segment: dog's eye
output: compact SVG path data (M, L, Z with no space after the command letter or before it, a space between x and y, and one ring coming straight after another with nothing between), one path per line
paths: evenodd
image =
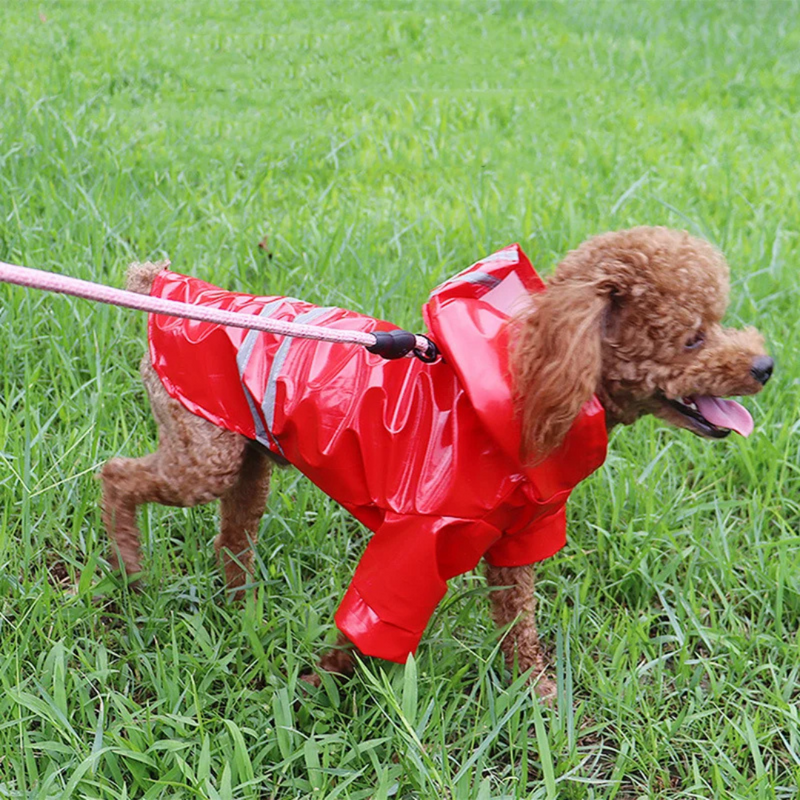
M705 340L704 334L702 331L698 331L685 342L685 349L690 350L695 350L699 348L704 344Z

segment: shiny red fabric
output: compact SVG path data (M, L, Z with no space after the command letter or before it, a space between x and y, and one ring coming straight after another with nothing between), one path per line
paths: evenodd
M520 426L514 412L507 360L509 318L531 293L545 289L520 247L513 245L482 260L435 289L422 312L443 359L430 365L411 357L389 362L357 346L299 340L171 317L150 316L149 335L152 362L169 394L195 414L259 442L287 459L374 532L336 616L337 627L366 654L401 662L414 650L433 611L445 593L448 579L474 568L482 556L497 566L523 566L551 556L565 544L565 504L572 488L604 462L607 442L604 412L596 397L585 405L561 448L533 469L519 462ZM156 279L151 293L166 298L329 327L367 331L394 329L394 325L339 308L321 308L289 298L229 293L194 278L164 271Z

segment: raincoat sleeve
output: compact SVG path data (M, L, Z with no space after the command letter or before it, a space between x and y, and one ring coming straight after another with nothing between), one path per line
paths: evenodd
M405 515L389 513L370 541L357 568L350 586L335 616L337 626L364 654L402 663L414 652L433 612L446 592L448 579L474 568L487 549L501 537L501 531L483 521L431 516Z
M520 531L506 534L487 550L485 558L493 566L503 567L526 566L549 558L566 545L566 501L550 513L540 518Z

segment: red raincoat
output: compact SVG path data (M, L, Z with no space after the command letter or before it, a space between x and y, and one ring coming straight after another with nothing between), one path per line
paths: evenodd
M474 568L482 556L496 566L523 566L553 556L566 542L565 502L574 486L603 464L607 442L604 411L596 397L587 402L560 449L534 468L523 467L519 459L520 425L514 412L507 358L507 321L530 293L545 289L520 247L513 245L480 261L435 289L422 311L443 360L431 365L412 357L389 361L354 345L320 343L164 316L150 316L149 333L151 360L169 394L198 416L257 441L288 460L374 532L336 616L337 626L363 653L401 662L413 651L450 578ZM286 297L262 297L226 292L194 278L166 271L157 275L151 294L170 299L334 328L367 331L395 329L394 325L339 308L323 308Z

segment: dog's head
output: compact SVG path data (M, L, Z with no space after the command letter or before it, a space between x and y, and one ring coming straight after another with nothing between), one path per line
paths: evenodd
M708 438L722 438L734 430L747 436L752 429L752 418L741 405L725 397L758 393L772 373L773 361L765 353L762 336L752 328L737 331L720 325L728 300L728 267L722 255L708 243L682 232L661 228L638 228L594 237L567 255L557 268L544 293L533 296L531 307L517 320L511 359L523 425L522 455L529 461L541 458L560 444L583 404L596 393L606 410L609 428L618 423L628 424L645 414L653 414L674 425Z

